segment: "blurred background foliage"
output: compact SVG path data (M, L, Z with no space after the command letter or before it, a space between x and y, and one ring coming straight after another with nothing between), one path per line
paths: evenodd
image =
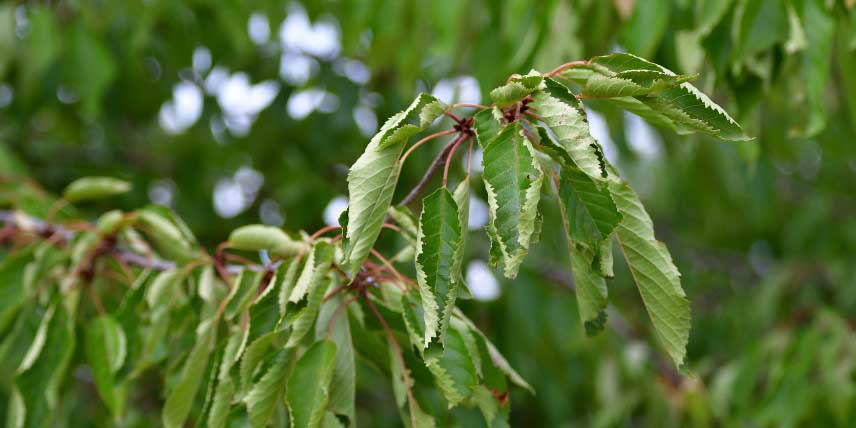
M637 187L683 275L683 285L694 307L686 377L664 363L630 280L612 280L609 329L592 340L579 325L562 235L547 230L519 279L509 284L486 269L487 242L478 241L469 248L468 282L479 301L461 304L537 390L537 396L519 390L512 395L513 426L791 427L852 426L856 413L856 136L856 11L853 0L603 0L486 1L317 0L313 1L155 0L132 2L79 0L1 3L0 12L0 203L24 206L36 216L47 213L38 193L18 184L31 181L56 194L69 181L84 175L112 175L133 181L135 191L117 202L85 206L81 214L90 219L113 205L129 209L151 202L174 207L206 245L215 245L238 225L261 222L310 231L333 221L345 202L347 169L381 122L424 90L450 102L484 102L487 92L513 72L546 71L563 62L623 50L647 57L678 72L701 74L695 83L734 114L755 141L730 145L699 136L678 136L652 128L638 118L589 101L592 129L610 158ZM370 370L360 370L357 394L361 426L394 426L399 423L388 387L380 387ZM445 140L419 151L405 168L400 195L410 189ZM94 398L89 408L75 409L84 421L108 420ZM485 212L475 200L470 227L483 227Z

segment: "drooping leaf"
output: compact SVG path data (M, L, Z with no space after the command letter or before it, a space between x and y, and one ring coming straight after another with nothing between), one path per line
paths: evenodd
M475 350L473 345L468 346L467 342L475 343L473 337L468 337L470 333L464 328L460 328L456 323L452 323L453 328L448 329L443 349L433 347L426 351L425 364L433 375L438 386L451 407L456 405L472 394L478 384L478 378L476 365L477 357L472 354Z
M534 232L541 185L543 175L531 144L523 135L520 124L516 122L507 126L492 140L484 147L482 176L485 183L489 208L489 224L488 231L502 256L505 277L514 278L520 265L528 251L531 238Z
M348 296L337 295L322 304L316 325L315 336L317 340L327 337L336 344L336 359L329 394L330 398L326 408L329 412L347 417L350 422L349 426L353 426L356 422L355 394L356 386L356 369L354 348L347 307L343 307L337 316L336 312ZM331 334L327 336L328 330Z
M317 427L321 422L329 399L330 383L333 377L336 359L337 348L334 342L327 340L322 340L315 343L299 358L293 371L288 380L287 391L286 395L292 427L299 428Z
M216 320L206 320L198 326L196 333L196 342L188 355L183 368L181 378L178 384L168 395L162 411L162 422L165 427L183 427L192 407L208 363L209 357L216 332Z
M382 149L400 142L405 141L410 137L424 130L448 109L448 106L431 95L424 93L420 93L407 109L390 117L379 132L378 147Z
M416 273L424 309L425 331L423 347L427 347L435 338L442 343L449 322L456 297L460 273L453 270L455 267L460 268L461 230L458 208L452 196L446 188L440 188L425 198L423 202L423 210L419 220L419 232L417 238Z
M295 257L281 263L277 269L276 281L281 283L277 285L278 293L278 301L280 314L280 318L286 315L288 300L297 281L301 266L303 266L299 257Z
M294 349L286 348L278 351L266 371L252 387L244 398L249 416L250 425L255 428L262 428L266 426L273 413L275 406L283 393L287 377L292 366L294 353Z
M138 211L138 220L141 226L142 231L146 232L152 239L155 243L157 247L166 257L181 262L192 260L196 255L193 250L193 244L184 233L179 225L170 218L157 211L148 208L143 210Z
M308 296L306 304L297 314L292 324L292 330L286 346L291 347L297 345L307 334L317 319L322 300L330 285L335 283L331 277L327 276L323 276L312 283L308 291Z
M492 365L504 374L511 382L520 387L525 389L534 394L534 389L510 364L491 341L486 337L470 319L466 317L460 309L456 309L454 316L470 329L468 330L480 337L487 349L487 353ZM487 361L483 357L481 361Z
M826 110L824 97L830 75L831 56L834 36L835 36L835 20L832 11L827 7L827 3L821 0L800 0L793 3L805 31L807 47L802 54L802 75L806 84L806 94L809 115L804 134L808 136L813 136L820 132L826 126Z
M127 353L127 339L121 327L111 315L103 315L91 320L85 331L85 348L87 359L92 369L93 377L99 394L115 418L119 418L123 414L125 403L125 386L116 384L115 374L123 366Z
M305 297L311 288L317 286L327 274L333 260L334 252L334 247L325 241L318 241L308 253L306 262L293 288L289 298L289 302L296 303Z
M63 198L67 201L73 203L89 200L102 199L126 193L131 189L131 184L126 181L110 177L84 177L76 180L69 184L63 191Z
M384 147L380 147L380 142L391 124L388 120L380 132L371 141L364 152L352 166L348 175L349 206L347 212L347 226L344 231L343 250L341 265L346 274L354 275L371 250L380 232L394 193L400 171L400 160L406 141L402 140Z
M247 329L232 328L224 347L217 370L216 385L210 405L207 411L207 422L206 426L210 428L221 428L225 426L233 397L236 391L237 386L232 375L233 368L242 355L245 348L248 334Z
M25 302L27 295L25 284L25 274L27 265L33 260L34 254L35 246L29 246L27 247L8 255L0 262L0 332L5 331L6 327L12 320L18 310Z
M257 294L258 290L258 286L265 272L254 272L247 268L241 270L237 277L234 278L232 288L226 298L226 305L223 313L226 319L230 320L242 313L248 308Z
M458 290L459 297L463 291L467 296L470 292L467 290L462 272L462 268L469 228L470 186L468 174L455 189L452 195L455 202L458 208L458 214L461 232L460 248L455 254L455 260L452 271L458 275L457 280L459 285Z
M231 248L254 251L265 250L269 250L272 254L284 257L290 257L299 253L304 246L304 244L295 241L290 237L281 229L277 227L262 225L247 225L234 230L230 235L228 241Z
M618 241L656 332L671 357L678 367L683 363L690 329L690 307L680 283L680 275L672 260L669 252L663 243L655 239L652 222L635 192L626 184L616 179L609 182L615 202L624 217L617 230Z
M6 425L18 428L50 427L58 401L58 389L74 353L75 343L75 335L73 321L64 304L54 303L46 313L36 337L16 373L9 412Z

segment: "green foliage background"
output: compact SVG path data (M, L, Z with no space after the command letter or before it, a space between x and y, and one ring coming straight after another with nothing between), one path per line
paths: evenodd
M657 133L663 144L655 157L636 151L623 114L593 100L586 104L604 117L619 168L636 186L681 272L693 314L686 376L677 377L657 346L631 281L619 278L608 283L612 307L607 330L594 339L586 338L568 282L569 264L561 234L548 231L514 283L502 283L502 297L490 303L468 301L461 304L538 393L513 392L512 426L794 427L799 426L852 426L856 411L856 197L856 10L852 1L796 0L435 1L415 2L394 0L283 2L222 0L123 2L83 1L3 3L0 8L0 102L0 161L4 187L28 177L56 194L70 181L83 175L111 175L132 181L135 190L119 201L85 206L89 218L115 205L128 209L148 203L151 183L166 180L174 186L174 207L205 245L216 245L236 226L258 222L262 200L276 201L287 228L314 230L324 224L320 214L332 197L346 193L345 174L367 142L353 119L354 107L372 105L379 122L408 104L418 90L432 89L440 80L463 75L476 77L484 96L507 76L622 49L651 59L677 72L702 75L695 83L736 116L754 142L725 144L705 137ZM192 69L193 51L205 45L215 65L246 73L251 83L273 79L281 84L274 101L259 113L245 137L223 129L223 112L215 97L206 94L200 119L182 133L169 134L158 124L159 111L181 81L203 86L209 72ZM333 58L317 58L317 72L299 87L280 80L279 24L302 9L312 22L336 23L342 48ZM246 165L260 172L265 179L249 210L226 220L215 213L211 196L218 181ZM390 390L361 369L357 392L361 426L399 425ZM322 88L338 97L338 108L296 120L287 114L289 98L309 87ZM442 141L418 151L403 172L402 195L419 179ZM340 57L364 62L372 77L362 85L337 72ZM94 398L87 408L65 409L94 426L109 426L106 410ZM271 35L267 42L255 43L246 31L253 12L268 17ZM468 249L468 258L485 258L488 243L480 236ZM45 215L45 207L32 203L32 215ZM154 390L150 401L163 400Z

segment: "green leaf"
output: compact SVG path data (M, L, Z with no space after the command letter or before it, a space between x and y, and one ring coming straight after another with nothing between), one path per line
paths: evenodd
M152 238L160 251L168 258L181 262L189 261L193 259L197 256L193 250L193 246L191 241L179 225L174 222L172 218L166 216L162 213L152 209L146 209L138 211L138 220L141 225L141 229Z
M232 288L226 298L226 305L223 314L227 320L231 320L248 309L254 298L257 296L259 284L265 272L254 272L247 268L243 268L240 272L233 280Z
M664 35L669 23L670 10L673 2L666 0L649 0L644 2L634 2L633 13L630 19L622 28L621 44L628 51L644 56L650 56L654 54Z
M0 263L0 332L5 331L6 327L13 319L13 318L25 301L28 294L25 287L25 274L27 265L33 260L34 254L35 246L29 246L5 256Z
M433 347L426 351L425 364L433 375L438 386L451 407L456 405L472 394L478 384L478 378L476 364L477 358L474 354L474 340L466 329L452 323L452 328L448 330L443 349Z
M333 377L336 359L337 348L335 343L329 340L321 340L313 344L298 360L288 380L286 397L289 410L292 428L306 428L319 426L329 399L330 383Z
M164 305L168 305L172 297L176 290L181 284L185 277L184 273L179 269L161 271L148 286L145 291L145 298L149 308L155 308Z
M558 187L558 199L570 255L580 315L588 335L594 335L603 328L606 316L607 294L606 284L603 277L611 275L611 263L604 263L601 258L612 234L623 217L615 204L606 183L596 181L581 171L569 156L554 143L543 129L539 128L542 149L556 159L562 167Z
M331 284L335 284L334 280L328 276L324 276L313 282L309 290L307 303L297 314L292 325L292 331L286 346L289 347L296 346L306 335L316 320L324 294L329 289Z
M532 106L536 108L539 115L567 154L583 172L594 178L606 177L605 161L600 147L591 135L586 117L585 111L576 96L567 88L553 79L545 79L545 88L533 94Z
M540 144L543 151L555 159L561 167L558 192L560 205L563 209L563 219L566 223L569 239L573 242L587 245L593 250L597 250L601 242L608 239L622 219L606 184L584 173L566 151L552 140L544 129L539 127Z
M230 235L228 241L231 248L253 251L268 250L273 254L284 258L291 257L297 254L304 248L304 244L295 241L291 238L281 229L277 227L262 225L247 225L234 230Z
M408 208L400 206L391 206L388 211L389 216L400 226L405 233L404 236L411 235L415 240L418 230L417 220Z
M485 148L499 133L501 129L501 124L504 119L501 111L497 108L480 110L474 117L473 131L480 147Z
M190 412L206 369L216 333L216 320L206 320L199 325L196 332L196 342L188 355L183 367L180 381L174 389L168 395L162 411L162 421L165 427L182 427Z
M115 373L122 367L127 354L127 339L121 327L111 315L103 315L91 320L85 331L85 348L87 359L92 370L94 380L99 394L116 420L124 413L125 399L125 386L116 385Z
M504 273L507 278L514 278L529 248L530 241L534 233L541 183L543 175L531 144L523 135L521 125L516 122L505 127L494 139L487 143L483 155L483 173L489 208L489 226L488 231L502 256L504 267Z
M342 309L335 319L331 320L336 311L347 297L340 294L322 304L316 325L315 338L320 339L327 337L327 332L330 331L329 339L336 344L336 359L329 394L330 398L326 409L334 414L346 416L350 422L349 427L356 424L355 392L356 388L356 369L354 348L347 307ZM330 326L331 321L335 324Z
M303 269L293 289L289 298L290 302L295 303L300 301L306 296L310 289L319 285L327 274L333 261L334 253L334 247L327 242L323 241L318 241L309 253Z
M84 177L76 180L69 184L63 191L63 198L67 201L73 203L90 200L102 199L126 193L131 189L131 184L126 181L110 177Z
M74 353L75 343L75 334L72 316L66 311L64 304L58 302L53 304L45 314L36 337L16 373L12 393L11 404L7 420L9 426L25 428L50 426L58 400L58 389Z
M833 14L827 7L823 0L799 0L794 3L803 26L806 30L807 47L802 54L802 74L805 84L807 101L808 121L805 128L804 136L813 136L823 130L826 124L826 103L824 97L829 79L833 39L835 35L835 20Z
M407 109L392 116L386 121L378 135L373 140L378 139L378 147L382 149L406 140L410 137L424 130L429 126L448 109L448 106L431 95L424 93L420 93Z
M593 64L592 71L585 81L581 93L584 98L607 98L648 95L655 94L669 88L677 86L696 77L672 74L656 70L626 70L615 72L606 67Z
M417 253L415 258L417 279L424 308L425 332L423 347L428 347L435 337L442 344L457 294L457 290L460 273L454 271L455 266L460 269L461 229L457 205L446 188L440 188L428 196L423 201L423 209L419 221L419 233L417 237Z
M279 266L277 270L276 281L282 283L277 286L278 290L278 301L280 314L280 318L286 315L288 300L297 281L300 267L302 266L300 258L295 257L291 259L283 261Z
M283 392L286 383L286 379L292 366L294 349L286 348L278 351L270 365L258 381L254 384L244 398L248 412L251 426L257 428L265 427L272 415L276 404Z
M459 295L463 292L469 295L469 290L466 289L462 267L468 233L470 197L470 190L469 175L467 175L455 189L452 196L458 209L458 214L461 232L460 249L456 252L452 272L457 274L456 282L462 286L458 287Z
M371 141L364 152L352 166L348 175L349 206L347 212L347 226L344 231L343 252L341 264L342 269L351 276L355 275L360 266L368 255L379 235L393 197L400 171L400 158L406 143L405 139L381 148L380 143L389 127L393 126L389 120L382 130Z
M232 369L243 353L244 348L246 344L248 331L237 328L233 328L225 345L217 372L217 382L207 417L207 427L212 428L221 428L225 426L229 411L236 388L236 386L231 374Z
M617 230L618 241L656 331L670 356L678 367L682 365L688 340L690 325L690 305L680 284L680 276L665 245L655 239L652 222L635 192L625 183L612 179L610 186L615 202L623 216L623 220Z
M740 60L757 54L774 46L787 39L788 35L788 26L787 9L785 0L743 0L738 2L735 11L735 22L734 35L737 47L734 60Z
M491 341L479 330L477 326L458 309L455 309L455 315L456 319L460 320L468 329L479 337L484 342L491 364L506 376L516 385L525 389L534 394L534 389L523 377L512 368L510 364ZM483 357L481 361L487 361Z
M702 132L723 140L738 141L750 140L739 125L719 106L694 86L687 82L683 82L677 86L665 89L649 96L641 96L635 97L656 112L673 121L680 131ZM616 73L632 70L644 70L661 72L670 75L675 75L671 70L636 56L624 53L615 53L609 55L592 58L590 63L605 67Z
M544 77L534 70L525 76L517 76L512 78L509 82L504 85L494 89L490 92L490 96L498 108L504 108L513 105L528 95L540 88Z

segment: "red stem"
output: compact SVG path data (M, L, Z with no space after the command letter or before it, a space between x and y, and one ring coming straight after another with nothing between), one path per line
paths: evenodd
M452 157L455 153L460 144L464 142L469 136L468 134L462 134L457 140L454 146L453 145L447 156L444 168L443 179L442 184L444 188L447 186L448 173L451 162Z

